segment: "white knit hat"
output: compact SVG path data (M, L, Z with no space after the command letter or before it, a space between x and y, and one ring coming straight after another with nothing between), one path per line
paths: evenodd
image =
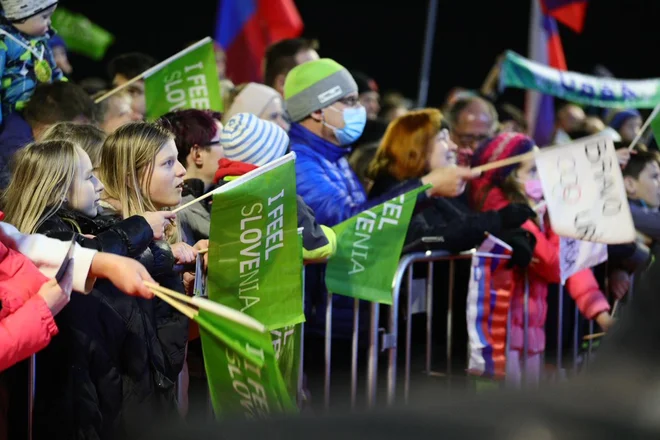
M50 7L58 3L58 0L0 0L0 4L4 12L6 19L11 22L18 21L29 18Z
M249 83L238 93L229 109L223 115L224 120L227 121L236 114L245 112L254 114L261 117L264 110L275 100L283 101L281 95L274 89L266 85L255 83Z
M259 166L265 165L285 155L289 142L289 138L286 132L275 123L261 119L251 113L239 113L230 118L223 127L220 140L226 157L231 160L243 162Z

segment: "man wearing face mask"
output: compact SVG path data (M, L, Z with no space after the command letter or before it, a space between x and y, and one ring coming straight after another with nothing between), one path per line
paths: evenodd
M289 131L290 150L296 153L297 192L314 211L319 224L333 226L368 209L422 185L431 184L433 188L419 197L438 196L454 197L462 191L466 180L472 177L470 169L458 167L433 171L419 179L405 181L378 197L367 201L365 191L346 158L352 145L362 134L367 118L365 108L359 103L357 83L345 68L331 59L320 59L301 64L292 69L286 77L284 88L286 107L292 123ZM306 267L306 283L305 308L307 320L306 332L323 336L325 327L324 267L315 265ZM353 324L353 299L335 295L333 302L333 338L350 340ZM322 347L323 343L314 344L306 337L306 345ZM312 353L305 348L306 360L315 358ZM367 325L361 325L359 329L365 329ZM323 354L319 352L319 358L323 360Z
M371 207L425 184L434 186L427 195L453 197L462 192L464 182L473 176L469 169L460 167L432 172L422 178L408 181L380 197L368 202L364 189L346 159L352 144L362 135L367 119L366 109L359 103L357 83L345 68L331 59L319 59L296 66L286 77L284 92L287 110L292 122L289 133L291 150L297 154L296 167L298 193L315 212L318 223L333 226Z

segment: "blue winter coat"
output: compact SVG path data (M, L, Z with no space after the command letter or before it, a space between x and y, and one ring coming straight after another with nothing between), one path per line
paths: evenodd
M420 186L421 182L417 180L407 181L376 198L368 200L362 185L346 159L350 149L337 146L317 136L299 124L293 123L289 131L290 143L290 150L296 153L296 168L297 192L314 211L317 223L328 226L334 226L366 210ZM306 267L305 292L305 312L307 320L306 330L314 333L324 334L325 330L326 290L324 282L325 265L311 265ZM349 338L352 333L353 323L353 308L354 302L352 298L335 295L333 301L332 335L336 338ZM364 332L368 327L368 317L361 316L360 327ZM366 312L367 308L360 307Z

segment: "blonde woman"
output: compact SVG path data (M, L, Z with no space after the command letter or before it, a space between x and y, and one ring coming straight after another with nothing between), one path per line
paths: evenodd
M174 405L173 381L181 367L187 332L187 319L156 299L148 302L122 295L109 283L99 282L89 296L72 295L71 302L57 317L56 322L62 330L58 341L38 355L39 395L35 409L40 421L37 431L43 429L44 435L54 429L65 433L94 432L99 436L115 432L116 427L127 432L139 432L139 423L131 417L135 414L146 420L163 416L159 409L164 401ZM135 258L144 264L152 277L162 285L182 291L180 277L172 271L174 259L167 243L153 240L163 238L165 225L175 216L166 212L147 212L127 217L98 215L100 197L104 188L95 175L91 160L82 148L68 141L59 140L30 144L18 154L13 179L5 195L7 217L23 231L40 233L62 239L75 238L82 246ZM133 401L141 407L125 413L124 408L132 408ZM70 371L78 372L71 377Z

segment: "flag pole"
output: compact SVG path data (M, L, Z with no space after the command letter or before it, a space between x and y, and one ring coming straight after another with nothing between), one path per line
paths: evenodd
M438 0L429 0L429 4L427 12L427 18L423 54L421 67L420 80L417 103L418 107L422 107L426 106L428 94L430 73L431 69L432 53L436 28L436 24L438 5Z
M137 82L151 75L164 67L173 61L183 56L212 41L211 37L205 37L205 38L192 45L173 55L163 61L141 73L123 84L114 88L98 98L93 102L97 104L111 96Z
M473 168L472 167L472 171L476 174L510 165L519 163L524 161L535 157L535 151L530 151L530 152L500 160L489 163Z
M644 133L660 111L660 104L658 104L653 110L631 143L628 148L629 151L632 151L643 135Z

